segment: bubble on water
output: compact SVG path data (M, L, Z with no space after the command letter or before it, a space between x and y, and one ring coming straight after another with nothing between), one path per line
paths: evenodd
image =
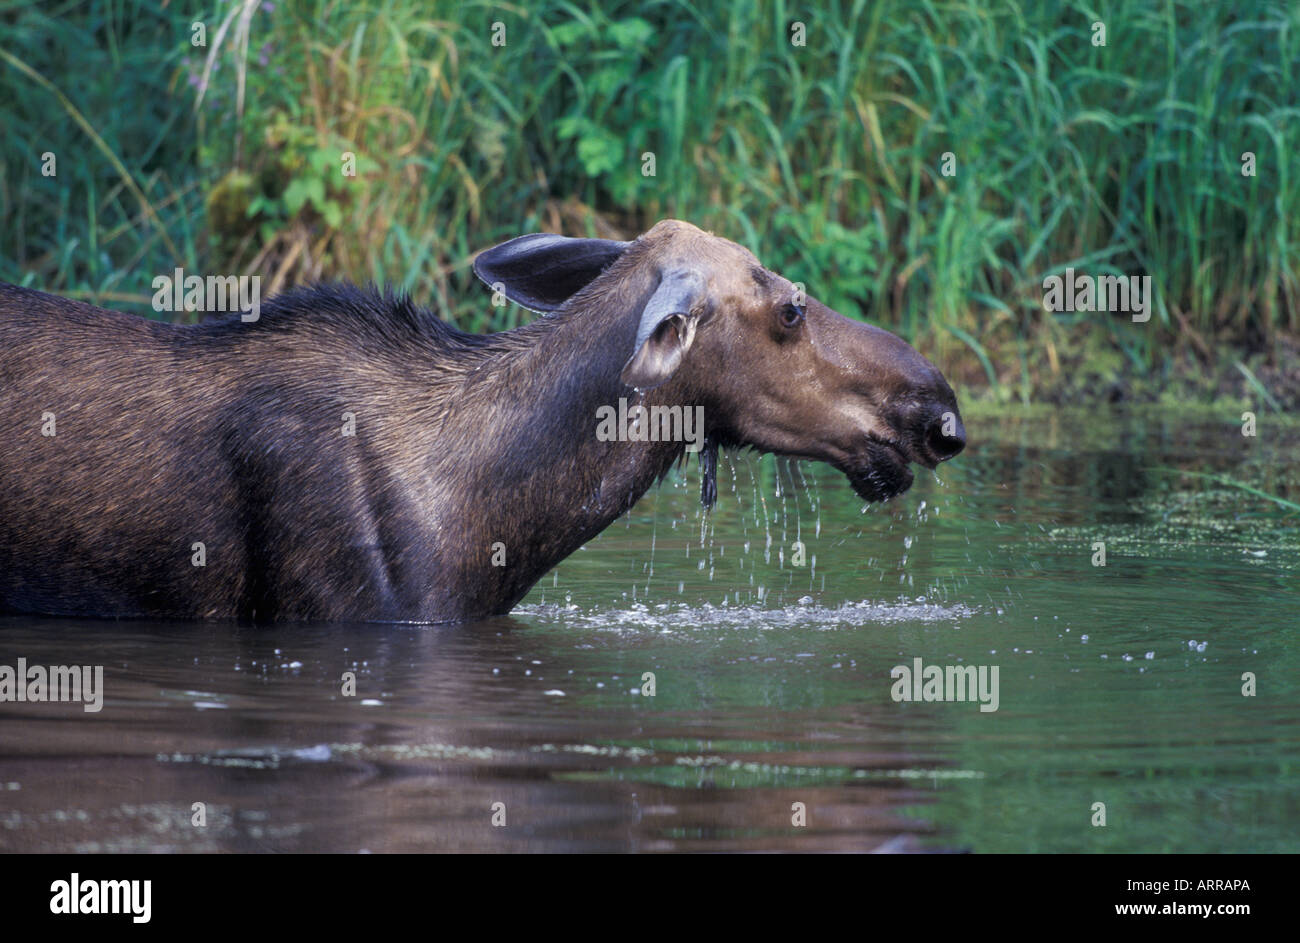
M517 615L545 620L560 620L585 624L596 630L623 633L651 632L664 636L690 637L705 629L776 631L799 627L838 632L846 628L860 630L863 626L909 622L948 623L975 615L980 610L960 604L945 606L901 597L892 602L864 600L832 607L817 604L812 596L805 596L794 602L783 605L780 597L769 599L767 587L757 586L758 600L745 603L737 596L733 604L721 609L707 602L696 605L674 604L666 611L639 605L620 610L591 609L571 616L557 605L527 604L516 608Z
M1087 634L1083 634L1080 638L1081 643L1085 643L1086 644L1089 640L1090 636Z

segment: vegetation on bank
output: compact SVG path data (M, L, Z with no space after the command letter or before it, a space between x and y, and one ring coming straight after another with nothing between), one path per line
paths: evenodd
M246 0L208 5L203 46L196 46L194 9L160 0L56 0L38 5L0 0L0 278L149 314L152 278L173 271L262 274L264 291L332 277L397 284L469 330L503 330L531 315L492 307L467 268L474 251L534 229L629 237L665 216L683 218L736 240L841 312L899 331L970 391L986 389L988 398L1078 400L1228 395L1279 412L1300 403L1300 5L1286 0L1080 4L994 0L846 0L812 4L663 0L499 4L420 0ZM1095 275L1150 275L1156 293L1150 321L1136 324L1127 313L1044 311L1043 279L1069 268ZM42 175L44 154L56 155L57 175ZM356 176L343 174L344 154L355 154Z

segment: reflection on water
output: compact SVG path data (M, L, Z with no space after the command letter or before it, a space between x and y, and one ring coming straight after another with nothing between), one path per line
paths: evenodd
M514 616L462 627L300 626L267 628L21 619L0 619L0 664L104 665L104 710L89 714L76 704L0 703L0 851L256 851L651 850L1299 851L1296 758L1300 732L1300 657L1288 643L1300 622L1298 519L1245 492L1169 474L1168 468L1221 472L1296 501L1295 427L1244 441L1233 422L1146 414L970 416L968 453L898 501L864 511L840 476L821 467L740 456L721 463L719 506L701 514L695 467L670 482L544 580ZM917 658L934 665L999 665L1000 709L982 714L974 702L895 703L890 668ZM1255 674L1257 696L1242 697L1244 672ZM1106 804L1106 827L1092 826L1096 802ZM1105 544L1106 566L1092 566L1097 543ZM207 825L191 824L201 802Z

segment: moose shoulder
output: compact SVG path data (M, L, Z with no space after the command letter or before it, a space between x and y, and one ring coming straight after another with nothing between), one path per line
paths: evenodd
M747 249L677 221L664 221L632 243L527 235L481 253L474 271L497 292L545 316L513 331L487 336L464 334L406 300L347 286L292 291L263 304L260 320L247 324L239 317L175 327L0 283L0 610L69 615L275 620L455 621L508 612L547 571L631 507L687 449L701 448L707 473L719 446L743 446L828 462L844 472L863 500L884 500L911 485L910 461L931 467L961 451L965 437L953 392L938 371L903 340L799 297L789 281L763 268ZM647 415L671 416L683 434L645 435ZM602 421L635 414L632 435L597 434Z

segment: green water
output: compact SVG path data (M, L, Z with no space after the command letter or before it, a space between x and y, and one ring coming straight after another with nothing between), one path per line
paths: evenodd
M1247 492L1171 470L1221 474L1292 501L1300 500L1300 427L1262 414L1257 437L1242 437L1239 415L1042 410L968 415L969 451L892 503L863 510L841 476L824 467L737 455L720 462L719 505L707 516L698 509L699 470L692 464L546 578L511 618L456 628L305 626L267 629L11 619L0 621L0 662L105 664L106 708L95 716L68 705L0 704L0 850L637 850L1299 851L1300 658L1293 645L1300 622L1300 516ZM978 702L895 702L890 668L919 658L927 665L999 666L998 710L980 712ZM190 825L192 802L208 803L208 826ZM340 694L342 671L357 672L358 696ZM1253 673L1257 693L1243 697L1243 673ZM492 825L493 804L503 803L507 824ZM791 823L800 802L806 825Z

